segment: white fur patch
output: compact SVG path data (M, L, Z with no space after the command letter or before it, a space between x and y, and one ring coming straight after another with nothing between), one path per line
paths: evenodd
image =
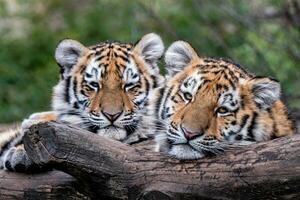
M140 79L138 70L135 63L131 58L130 61L127 65L126 68L123 73L123 77L122 77L125 83L129 84L133 84L137 83Z
M254 96L254 101L258 104L264 108L268 108L269 107L277 100L279 100L281 91L280 86L280 85L278 82L270 80L265 80L267 81L257 81L257 83L254 83L252 87L252 92Z
M237 110L240 104L240 97L239 92L238 90L234 90L230 89L228 92L222 93L218 101L218 106L221 107L225 107L231 111Z
M92 81L99 82L101 77L101 75L103 72L104 71L102 67L98 65L100 64L96 62L95 59L92 59L87 67L85 71L86 76L84 77L86 81L90 82ZM87 77L87 74L91 76L89 77Z
M169 75L173 75L179 72L194 59L197 55L190 45L187 43L183 41L176 41L168 48L165 54L165 58L166 68L168 71Z
M204 157L205 155L199 151L194 150L192 147L182 144L184 145L176 145L172 146L169 152L169 155L173 156L178 159L185 160L194 159L198 159Z

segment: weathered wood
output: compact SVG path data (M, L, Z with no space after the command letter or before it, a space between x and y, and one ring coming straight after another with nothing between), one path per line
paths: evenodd
M0 173L0 200L21 199L19 200L28 199L29 200L36 199L90 199L86 196L85 196L79 192L80 187L74 178L71 176L62 172L57 171L53 171L40 174L25 174L9 172L1 170Z
M267 142L251 145L244 148L231 151L216 157L203 159L196 161L179 161L154 152L130 146L99 136L92 134L80 129L53 122L32 126L24 139L26 150L33 161L41 165L50 165L77 178L78 182L86 196L97 199L105 197L112 199L300 199L300 135L282 138Z

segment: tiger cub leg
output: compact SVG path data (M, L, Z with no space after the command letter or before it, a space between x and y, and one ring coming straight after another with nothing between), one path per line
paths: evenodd
M33 163L28 156L26 152L22 143L22 139L24 135L30 126L43 122L51 121L56 119L56 115L55 112L42 112L33 114L27 119L23 121L20 129L7 131L0 134L0 168L2 168L10 171L25 172L35 172L43 169L40 168Z

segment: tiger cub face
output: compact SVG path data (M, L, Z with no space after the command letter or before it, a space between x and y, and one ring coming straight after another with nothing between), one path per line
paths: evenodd
M61 79L54 89L52 105L54 110L58 113L58 120L68 122L91 131L100 135L106 136L120 141L129 142L130 136L140 137L142 132L141 128L141 122L146 111L145 107L155 88L160 85L163 79L159 73L159 69L157 65L158 60L163 55L164 47L161 38L154 33L143 36L135 46L129 43L109 42L103 42L93 46L87 47L74 40L66 39L60 42L56 48L55 57L58 64L61 68Z
M159 119L161 119L160 128L156 137L158 150L166 153L180 159L195 159L200 158L208 154L217 154L223 151L225 145L232 143L248 144L254 141L261 141L268 140L272 138L293 133L293 129L292 122L288 119L285 108L280 99L280 86L278 82L268 77L257 77L247 72L239 66L230 62L221 59L199 58L193 48L185 42L179 41L172 44L167 51L165 55L165 60L169 76L166 87L160 91L160 97L157 103L157 114Z

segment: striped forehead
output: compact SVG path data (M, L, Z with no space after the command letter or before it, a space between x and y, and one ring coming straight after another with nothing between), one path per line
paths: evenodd
M236 83L241 79L252 77L252 74L248 73L243 67L237 64L227 61L223 60L205 59L204 62L199 65L196 65L194 69L199 70L199 73L211 80L220 81L224 80L225 81L231 82L230 84L234 82Z
M195 94L197 91L202 82L202 78L201 74L196 71L195 71L183 79L179 87L179 89L183 92L189 92L191 94Z
M128 43L109 42L108 42L104 42L106 43L101 43L97 45L93 46L92 46L88 49L92 50L93 53L95 53L95 55L104 56L110 56L110 54L116 54L113 56L118 56L118 53L122 53L128 56L129 53L131 52L133 45Z
M100 43L100 44L89 47L90 51L90 53L87 57L89 61L86 71L87 75L93 75L93 78L98 80L105 75L109 71L119 75L121 77L127 65L130 61L132 45L127 43L111 42L103 42L105 43Z
M176 80L178 87L173 88L179 88L173 92L175 92L178 90L184 93L187 92L193 95L198 93L202 96L204 93L208 95L214 94L216 101L221 97L223 93L229 93L233 92L235 94L240 84L240 78L236 75L235 71L228 68L218 67L213 67L215 66L209 67L196 66L193 68L191 68L183 73L179 78L171 80L169 85L174 85Z
M90 81L98 81L109 74L113 73L115 75L121 79L125 81L137 82L139 79L139 71L135 62L133 58L129 57L126 59L126 63L125 61L121 63L115 62L104 63L96 57L90 59L89 63L86 68L85 73L85 80Z

